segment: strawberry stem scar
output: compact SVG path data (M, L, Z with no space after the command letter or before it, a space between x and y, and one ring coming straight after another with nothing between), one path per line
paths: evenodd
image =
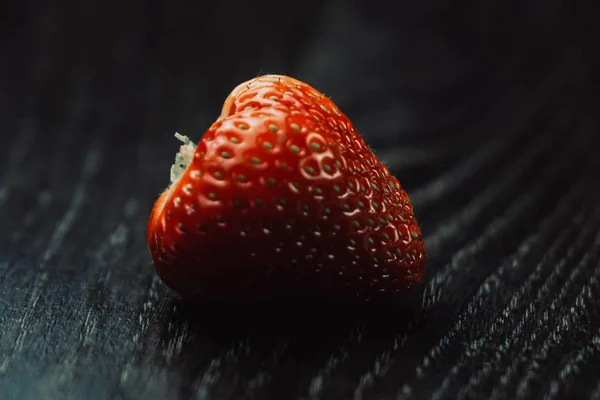
M185 171L190 164L193 158L196 147L190 139L186 136L180 134L176 132L174 136L178 139L183 143L180 148L180 151L176 154L174 163L171 168L170 173L170 180L172 186L178 182Z

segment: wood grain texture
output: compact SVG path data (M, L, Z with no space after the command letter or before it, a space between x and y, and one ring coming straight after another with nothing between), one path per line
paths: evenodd
M0 83L0 399L453 399L600 398L600 180L598 86L591 7L572 8L568 1L399 2L399 11L360 1L305 2L305 7L288 14L273 0L258 7L246 2L154 2L142 6L132 3L89 2L58 9L42 1L18 3L0 32ZM378 309L307 305L193 306L175 297L156 277L145 243L145 224L153 201L168 182L169 168L178 146L172 135L176 130L198 139L218 113L223 99L237 83L264 72L288 74L308 82L332 97L404 185L411 197L426 240L428 260L424 282L404 303Z

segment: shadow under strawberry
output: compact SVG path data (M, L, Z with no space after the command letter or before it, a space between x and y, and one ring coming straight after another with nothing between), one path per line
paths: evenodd
M331 302L301 299L284 299L276 301L225 302L199 303L173 298L167 308L173 310L164 318L160 335L160 345L165 353L173 353L168 362L182 376L181 389L183 396L195 396L204 391L216 398L251 395L260 390L261 398L276 398L292 392L303 391L310 386L316 373L327 373L328 364L344 361L350 354L361 359L361 364L375 362L374 358L395 338L403 335L416 320L416 306L410 298L393 305L344 305ZM288 387L293 378L294 387Z

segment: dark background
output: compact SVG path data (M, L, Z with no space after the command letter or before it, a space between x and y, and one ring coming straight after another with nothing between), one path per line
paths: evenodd
M407 0L395 2L362 1L162 2L123 2L5 2L0 17L0 399L309 399L600 398L600 206L600 162L596 20L593 3L564 0L482 1ZM282 73L304 80L332 97L404 185L411 197L427 242L428 262L423 283L403 304L378 309L343 309L330 306L248 307L199 307L181 302L157 279L145 244L145 224L152 204L169 179L169 169L179 145L172 135L176 130L198 140L217 115L228 92L239 83L263 73Z

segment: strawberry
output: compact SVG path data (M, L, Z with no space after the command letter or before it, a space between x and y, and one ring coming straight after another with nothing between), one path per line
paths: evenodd
M414 287L421 279L425 262L424 243L407 194L382 162L378 160L347 118L331 100L307 84L286 76L266 75L243 83L233 90L224 104L221 116L210 126L196 147L187 137L175 134L184 143L171 170L171 185L157 200L148 222L148 245L159 276L168 286L185 298L202 299L251 299L284 296L313 296L345 301L393 300Z

